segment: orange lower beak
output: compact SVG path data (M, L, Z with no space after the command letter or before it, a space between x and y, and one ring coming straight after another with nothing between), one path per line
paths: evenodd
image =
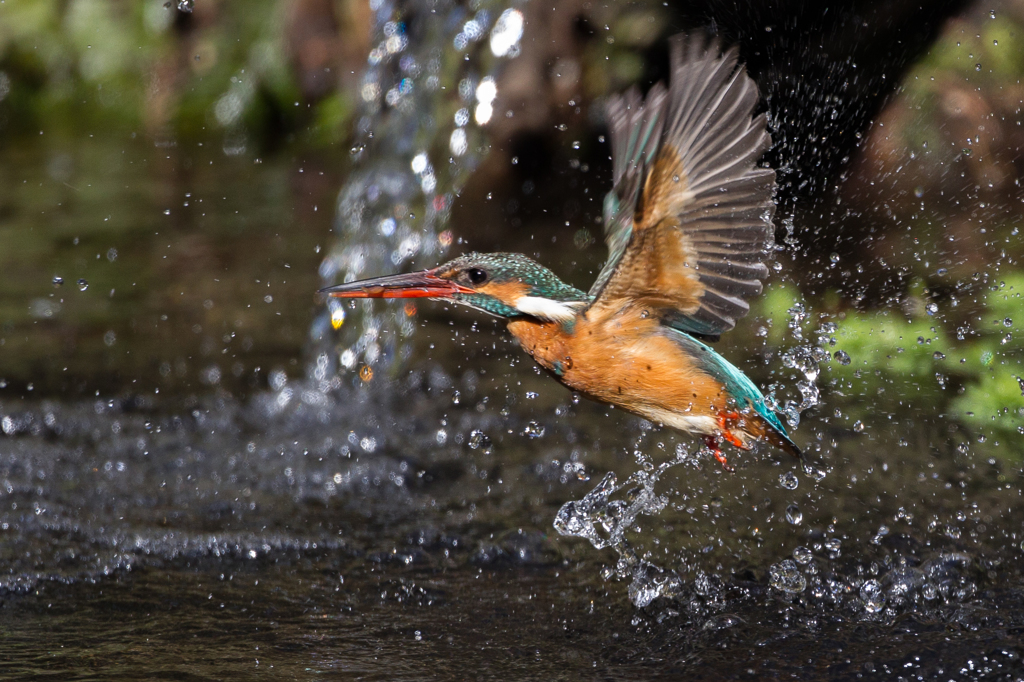
M341 284L321 289L318 293L326 294L332 297L343 298L447 298L458 293L473 293L473 291L454 282L437 276L435 269L426 271L373 278Z

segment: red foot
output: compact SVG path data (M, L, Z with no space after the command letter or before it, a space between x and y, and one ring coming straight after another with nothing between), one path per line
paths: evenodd
M750 446L745 445L743 441L732 433L731 428L737 425L742 419L742 415L737 412L724 411L719 414L718 420L722 438L731 444L741 449L748 450Z
M712 451L715 458L722 466L725 470L731 473L735 471L735 470L728 462L726 458L722 453L720 449L720 441L718 436L714 435L708 435L704 437L705 439L705 443Z
M744 423L744 418L741 413L733 411L723 411L718 414L718 425L719 429L716 434L705 436L705 443L711 450L716 460L729 472L733 472L734 468L728 464L727 458L722 454L720 447L723 440L736 447L747 451L751 447L733 432L738 427L742 430Z

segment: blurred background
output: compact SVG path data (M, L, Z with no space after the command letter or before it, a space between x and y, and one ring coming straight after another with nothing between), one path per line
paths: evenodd
M168 390L179 393L217 387L240 393L265 385L274 368L295 375L316 309L317 271L347 219L338 214L339 189L365 153L366 117L402 109L364 86L376 15L367 3L324 0L182 3L7 2L0 9L0 279L0 377L7 395ZM927 386L937 400L953 400L975 384L1019 407L1014 369L974 359L1020 347L986 318L1012 319L1016 300L986 293L997 277L1012 287L1020 245L1022 56L1020 3L875 2L847 0L822 13L800 2L768 2L740 12L725 2L526 5L527 39L498 76L496 115L486 126L485 151L450 181L453 199L442 218L464 249L544 251L556 271L583 287L604 258L597 207L610 182L602 99L635 83L645 88L665 75L667 35L697 26L738 45L764 93L776 143L768 161L780 169L780 263L816 312L833 313L897 308L928 322L927 306L942 306L942 352L961 346L973 356L966 366L912 362L913 369L947 375L950 384ZM958 414L977 413L985 399L978 396ZM428 266L440 256L412 253ZM772 316L792 302L777 299Z
M75 392L201 388L215 374L231 391L264 384L270 365L292 373L314 312L315 270L331 245L339 189L357 157L358 119L389 103L365 97L364 77L376 20L368 3L321 0L235 3L217 0L166 7L164 2L14 2L0 8L0 184L3 377L8 391ZM996 265L1013 263L1020 253L1014 231L1021 207L1021 4L1010 1L996 5L848 1L823 14L798 2L768 2L738 13L726 3L566 3L524 6L530 31L519 55L501 72L496 107L515 114L488 122L485 153L453 206L451 229L473 249L529 250L526 244L558 240L555 269L583 286L604 257L595 199L609 187L607 147L601 143L603 98L636 82L645 87L666 75L666 37L690 26L718 32L726 43L737 43L764 92L776 143L769 161L781 171L779 242L786 238L782 273L816 270L796 284L828 311L960 302L944 326L951 333L977 311L972 305Z
M552 679L584 663L613 678L709 664L713 679L776 671L849 677L902 665L908 654L890 634L911 632L929 653L914 663L926 678L985 653L1013 668L1021 619L1000 606L1023 603L1020 485L1024 446L1024 239L1024 0L840 0L561 2L330 0L5 0L0 6L0 507L3 621L17 644L0 664L9 675L75 670L86 658L101 669L137 675L157 664L182 673L175 646L215 623L192 672L214 678L249 669L254 646L282 668L373 672L383 649L401 670L423 670L408 642L423 642L436 666L449 659L452 641L482 670ZM760 89L775 143L765 160L778 170L777 249L766 293L717 348L763 387L812 457L811 466L778 476L772 456L752 456L732 478L696 459L655 493L654 463L689 440L573 397L533 371L493 321L441 305L327 304L314 291L334 281L427 267L467 250L523 251L585 290L604 260L601 202L612 181L603 104L611 94L667 78L667 38L682 31L703 31L736 46ZM617 555L549 533L562 503L589 494ZM34 658L40 641L78 644L51 661ZM836 624L836 656L819 651L822 624ZM95 654L87 643L116 624L116 644ZM600 476L615 471L624 482L592 497ZM760 658L734 657L719 641L734 642ZM166 643L166 658L147 657L150 640ZM660 515L639 529L638 514Z

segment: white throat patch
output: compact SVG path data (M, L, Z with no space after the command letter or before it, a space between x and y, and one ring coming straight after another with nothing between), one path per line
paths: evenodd
M561 302L541 297L523 296L516 300L514 306L519 312L549 321L565 322L574 318L578 309L587 304L583 302Z

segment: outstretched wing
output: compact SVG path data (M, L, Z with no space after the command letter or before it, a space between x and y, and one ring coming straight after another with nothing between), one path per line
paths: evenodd
M713 337L729 329L750 309L745 299L760 293L767 268L762 261L773 242L775 171L755 165L771 142L764 115L751 117L758 100L757 86L738 63L735 48L721 55L717 42L679 36L671 42L671 87L655 86L644 101L635 89L611 100L608 111L612 138L614 187L605 200L606 241L611 255L591 289L592 309L618 307L630 300L658 309L665 323L682 331Z

